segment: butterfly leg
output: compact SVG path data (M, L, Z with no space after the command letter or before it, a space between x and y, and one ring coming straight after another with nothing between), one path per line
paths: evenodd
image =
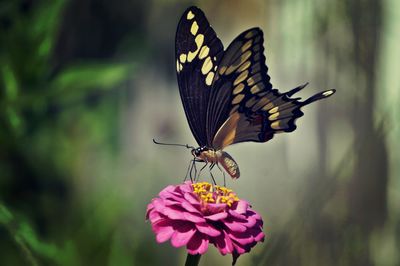
M207 160L203 161L205 162L205 165L200 169L197 180L199 180L200 176L201 173L204 168L208 165L208 161Z
M216 163L211 163L210 167L209 168L210 175L214 184L215 186L216 184L216 182L212 173L212 170Z
M224 183L224 187L226 187L226 180L225 173L220 167L218 163L216 163L216 164L218 168L223 174Z
M194 176L193 181L196 182L196 178L198 181L200 173L200 171L198 175L196 164L196 162L205 162L201 160L199 160L195 158L194 160L193 158L193 162ZM191 173L192 175L192 170Z
M190 178L192 182L196 182L195 181L197 174L196 161L197 160L193 159L190 171ZM194 178L193 175L193 170L194 172Z
M189 175L191 182L193 182L193 180L191 174L194 162L195 159L191 159L189 162L189 163L185 177L183 181L184 183L187 179Z

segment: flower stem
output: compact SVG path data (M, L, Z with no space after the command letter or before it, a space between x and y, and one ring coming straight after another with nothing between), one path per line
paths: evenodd
M186 259L185 266L197 266L199 263L201 255L199 254L194 255L188 254Z

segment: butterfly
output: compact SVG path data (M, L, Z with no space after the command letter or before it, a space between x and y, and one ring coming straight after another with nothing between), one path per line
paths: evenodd
M200 161L211 164L211 170L214 165L221 165L233 179L240 177L240 171L238 165L232 157L224 150L227 146L243 142L266 142L273 138L274 134L285 132L291 132L296 129L295 120L303 115L301 108L315 101L331 96L336 90L328 90L318 93L303 101L299 98L290 97L305 87L307 83L284 93L280 92L272 86L265 61L263 42L263 31L259 28L252 28L245 31L235 38L225 50L221 41L211 27L204 14L199 8L193 6L188 8L183 14L178 25L176 35L176 68L179 90L183 106L190 129L199 146L191 151L196 161Z

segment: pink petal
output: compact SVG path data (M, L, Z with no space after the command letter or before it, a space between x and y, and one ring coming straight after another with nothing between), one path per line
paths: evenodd
M187 201L183 201L181 205L184 209L190 212L195 213L200 213L200 211L188 202Z
M163 202L165 206L180 206L181 204L181 202L180 201L176 201L171 199L164 199Z
M225 223L224 223L226 227L228 227L231 231L238 232L245 232L247 230L246 226L245 226L242 224L238 222L232 221L225 221Z
M160 222L158 222L153 224L152 228L153 230L156 234L156 239L158 243L161 243L166 241L169 240L174 232L174 230L172 226L169 222L169 221L164 220Z
M248 202L244 201L245 200L240 200L237 204L235 211L240 214L245 214L249 206Z
M199 223L207 221L204 218L199 215L192 214L188 212L183 212L183 217L184 215L185 220L195 223Z
M197 222L196 227L200 232L209 236L214 237L219 236L221 233L222 232L216 229L210 225L206 223L198 223Z
M256 219L251 216L249 217L248 217L246 222L242 224L248 228L251 228L255 226L257 221Z
M207 206L207 207L210 211L210 212L214 213L221 212L225 211L225 210L227 206L225 203L209 203Z
M224 232L221 236L214 238L215 242L215 245L219 250L222 255L225 255L229 253L232 253L233 249L233 245L232 242L227 234Z
M199 233L196 233L191 239L188 243L187 246L188 253L193 255L196 254L205 254L208 249L208 247L209 241L207 237Z
M179 208L174 207L170 206L172 207L164 207L160 212L165 215L169 218L175 220L185 220L185 218L183 214L183 211L178 209Z
M170 239L174 232L172 229L172 227L165 227L165 230L162 230L157 233L156 234L156 239L157 243L162 243Z
M247 245L256 242L254 238L251 234L247 233L240 233L228 232L229 237L239 244L242 245Z
M238 243L233 242L233 245L235 250L238 254L242 254L248 252L245 248L240 245L236 244Z
M184 197L190 204L194 205L198 205L200 204L198 198L194 195L190 193L186 193L185 192Z
M173 234L171 238L171 245L177 248L186 245L190 240L195 233L196 231L194 227L190 225L185 225L183 226L179 226L179 228L175 228L176 231Z
M175 186L171 185L169 185L160 192L159 195L162 198L167 198L170 194L172 192L175 190Z
M225 212L220 212L222 213L212 214L214 215L205 216L205 218L209 220L216 221L223 219L224 219L229 215Z
M229 214L238 219L244 220L244 221L246 220L246 216L243 215L233 210L229 210L229 212L228 210Z
M152 203L150 203L147 205L146 212L146 217L145 215L146 219L147 221L149 218L149 214L152 209L154 209L154 207Z
M162 212L164 208L165 207L164 202L163 200L159 198L154 198L156 199L153 199L151 203L153 204L155 210L157 210L157 211L162 213Z
M180 186L180 190L185 193L192 193L193 191L193 187L192 189L191 183L188 183Z
M160 213L159 213L156 211L151 211L149 214L148 219L149 219L151 223L155 223L155 222L159 221L165 217L166 216L161 216Z
M169 200L179 202L183 202L184 200L183 195L180 193L172 192L170 193L166 196L164 198L160 197L162 200Z
M262 241L263 243L265 235L261 230L257 235L254 236L254 238L258 243L258 241Z
M262 221L262 217L257 213L251 210L248 210L247 212L247 216L251 216L256 219Z

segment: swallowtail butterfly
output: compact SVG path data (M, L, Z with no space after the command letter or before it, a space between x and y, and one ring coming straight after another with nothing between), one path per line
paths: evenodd
M301 108L315 101L331 96L336 90L328 90L318 93L303 101L299 98L292 98L292 95L304 88L307 84L299 86L287 92L282 93L272 87L265 62L263 43L263 31L259 28L252 28L245 31L235 38L225 50L221 41L211 27L203 12L198 7L190 7L184 13L178 25L176 36L176 68L180 94L184 110L191 130L200 148L192 149L192 153L196 160L211 164L211 167L220 164L232 178L238 178L240 174L238 166L232 157L222 149L230 145L242 142L265 142L273 138L275 133L291 132L296 129L295 120L303 115Z

